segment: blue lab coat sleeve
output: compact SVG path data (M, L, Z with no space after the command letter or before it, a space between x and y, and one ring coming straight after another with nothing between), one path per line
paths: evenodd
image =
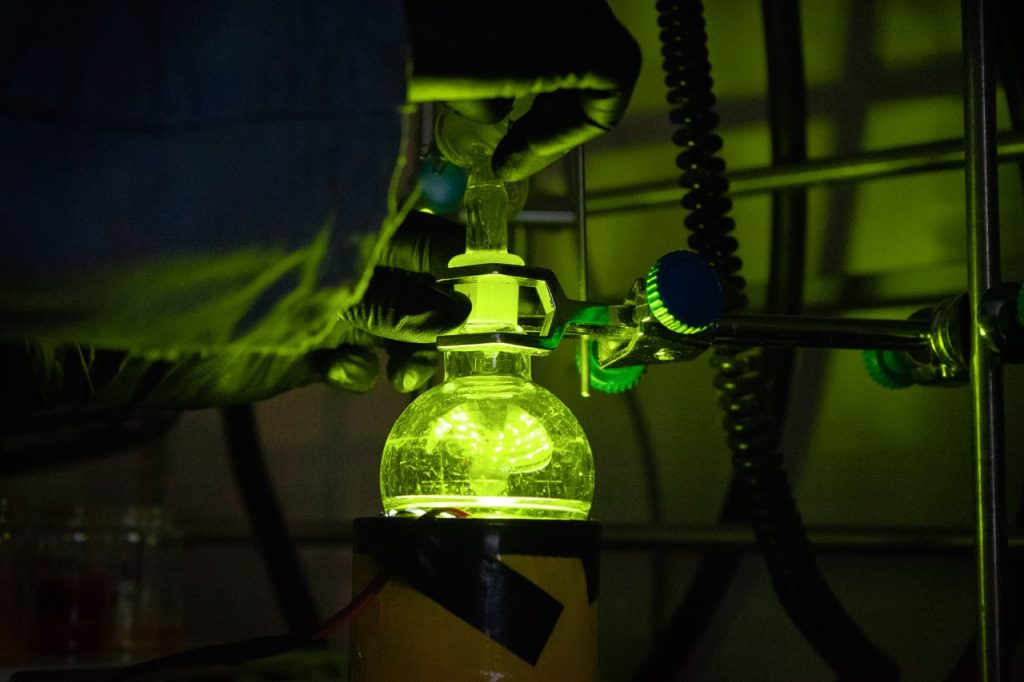
M84 3L29 0L0 7L0 340L80 344L138 352L154 358L225 349L302 353L330 342L337 314L356 300L370 272L382 229L389 230L389 190L401 154L408 54L403 15L397 0L181 0Z

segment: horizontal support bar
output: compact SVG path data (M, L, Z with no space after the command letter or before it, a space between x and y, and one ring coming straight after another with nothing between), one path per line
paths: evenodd
M891 556L953 556L967 559L972 556L974 538L969 528L905 528L885 527L861 528L823 527L808 527L810 541L818 551L835 554L873 554ZM753 531L741 525L701 526L614 524L602 524L602 546L605 550L629 552L654 551L700 551L714 548L750 552L757 551ZM346 523L294 523L293 538L298 545L351 547L353 540L351 525ZM182 542L187 546L210 545L249 545L254 541L242 525L234 528L183 527ZM1009 539L1010 549L1024 552L1024 535L1015 535Z
M819 159L796 164L731 171L727 173L730 196L759 193L817 185L858 181L891 176L961 168L964 164L964 142L961 138L860 154L856 156ZM620 187L590 192L587 202L588 212L593 215L661 207L679 203L683 193L675 179L646 184ZM1002 133L997 138L997 160L1004 161L1024 158L1024 135L1017 133Z
M915 350L929 347L930 320L880 320L773 315L724 315L719 321L714 336L714 343L735 343L760 346L781 346L857 349Z
M972 556L975 540L970 529L900 528L864 528L807 527L808 537L815 550L822 553L843 554L866 554L890 556L955 556L967 559ZM602 528L602 546L605 550L626 551L695 551L713 548L752 552L756 550L756 542L752 530L741 526L695 527L619 526L613 525ZM1024 551L1024 536L1017 535L1010 539L1010 547L1015 551Z

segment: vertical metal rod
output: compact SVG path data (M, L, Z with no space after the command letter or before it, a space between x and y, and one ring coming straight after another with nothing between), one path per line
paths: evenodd
M976 321L972 326L971 371L971 398L974 423L973 439L976 497L976 564L978 576L978 630L980 679L986 681L1008 680L1010 673L1003 636L1005 589L1006 520L1002 377L1001 368L986 345ZM999 281L998 193L995 158L996 121L994 108L995 82L993 66L993 4L988 0L962 0L963 47L965 58L965 148L967 200L969 297L972 311L979 311L981 295Z
M586 301L588 297L588 255L586 207L585 158L584 145L579 145L576 149L573 160L576 197L578 269L579 286L578 291L579 300ZM590 397L590 387L589 337L583 334L579 337L580 369L580 392L583 397Z

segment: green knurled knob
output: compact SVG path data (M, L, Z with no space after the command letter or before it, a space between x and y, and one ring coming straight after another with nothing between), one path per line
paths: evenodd
M890 350L879 350L869 349L863 351L863 357L866 370L873 380L880 385L889 389L896 389L909 387L915 383L910 365L900 354Z
M646 278L645 291L652 315L664 326L670 330L682 334L695 334L708 328L719 318L724 298L721 285L714 270L709 264L694 253L682 251L676 251L665 255L652 266Z
M606 393L622 393L635 387L644 373L646 368L642 365L628 366L612 368L603 368L599 365L596 341L590 341L587 345L590 385L595 390ZM572 321L600 325L607 325L609 320L608 308L603 306L592 306L579 311L573 317ZM576 360L577 371L582 369L581 348L577 345Z
M646 367L642 365L627 366L611 368L601 368L597 358L597 345L595 341L590 341L587 345L588 351L590 387L603 393L616 394L630 390L637 385L645 372ZM577 369L581 367L580 349L577 347Z

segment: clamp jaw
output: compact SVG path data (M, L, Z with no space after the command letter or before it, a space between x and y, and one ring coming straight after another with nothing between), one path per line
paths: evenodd
M927 324L927 347L915 350L864 350L866 368L873 379L885 388L902 388L913 385L938 386L959 386L967 383L969 376L969 360L971 348L971 325L976 322L982 329L981 337L995 356L1003 363L1012 364L1024 362L1024 288L1018 283L1007 282L997 284L983 295L979 309L972 314L967 294L961 294L928 308L915 312L910 318Z
M685 252L673 252L659 260L645 279L637 279L622 304L612 305L569 299L554 274L546 269L506 263L492 263L451 268L439 282L448 282L458 287L474 287L488 281L515 284L519 291L519 316L515 330L478 332L463 330L456 334L438 337L438 347L442 350L463 350L488 347L512 347L540 356L554 350L565 336L591 337L600 368L615 368L695 359L710 346L713 336L712 328L721 306L721 290L713 269L695 255ZM676 325L676 332L666 326L666 322Z
M962 385L966 379L971 315L963 294L914 313L907 321L720 315L721 291L712 268L692 254L675 252L662 258L645 277L637 279L621 304L607 304L569 299L551 270L521 265L494 263L451 268L442 280L458 286L473 286L492 279L514 285L518 291L518 320L508 330L480 332L469 330L437 339L441 350L506 347L541 356L554 350L565 336L588 338L590 369L601 374L599 389L613 393L633 387L646 365L695 359L714 344L863 348L868 374L885 387ZM1010 283L996 288L987 295L977 317L987 332L984 337L1004 363L1024 362L1024 295L1019 284Z

